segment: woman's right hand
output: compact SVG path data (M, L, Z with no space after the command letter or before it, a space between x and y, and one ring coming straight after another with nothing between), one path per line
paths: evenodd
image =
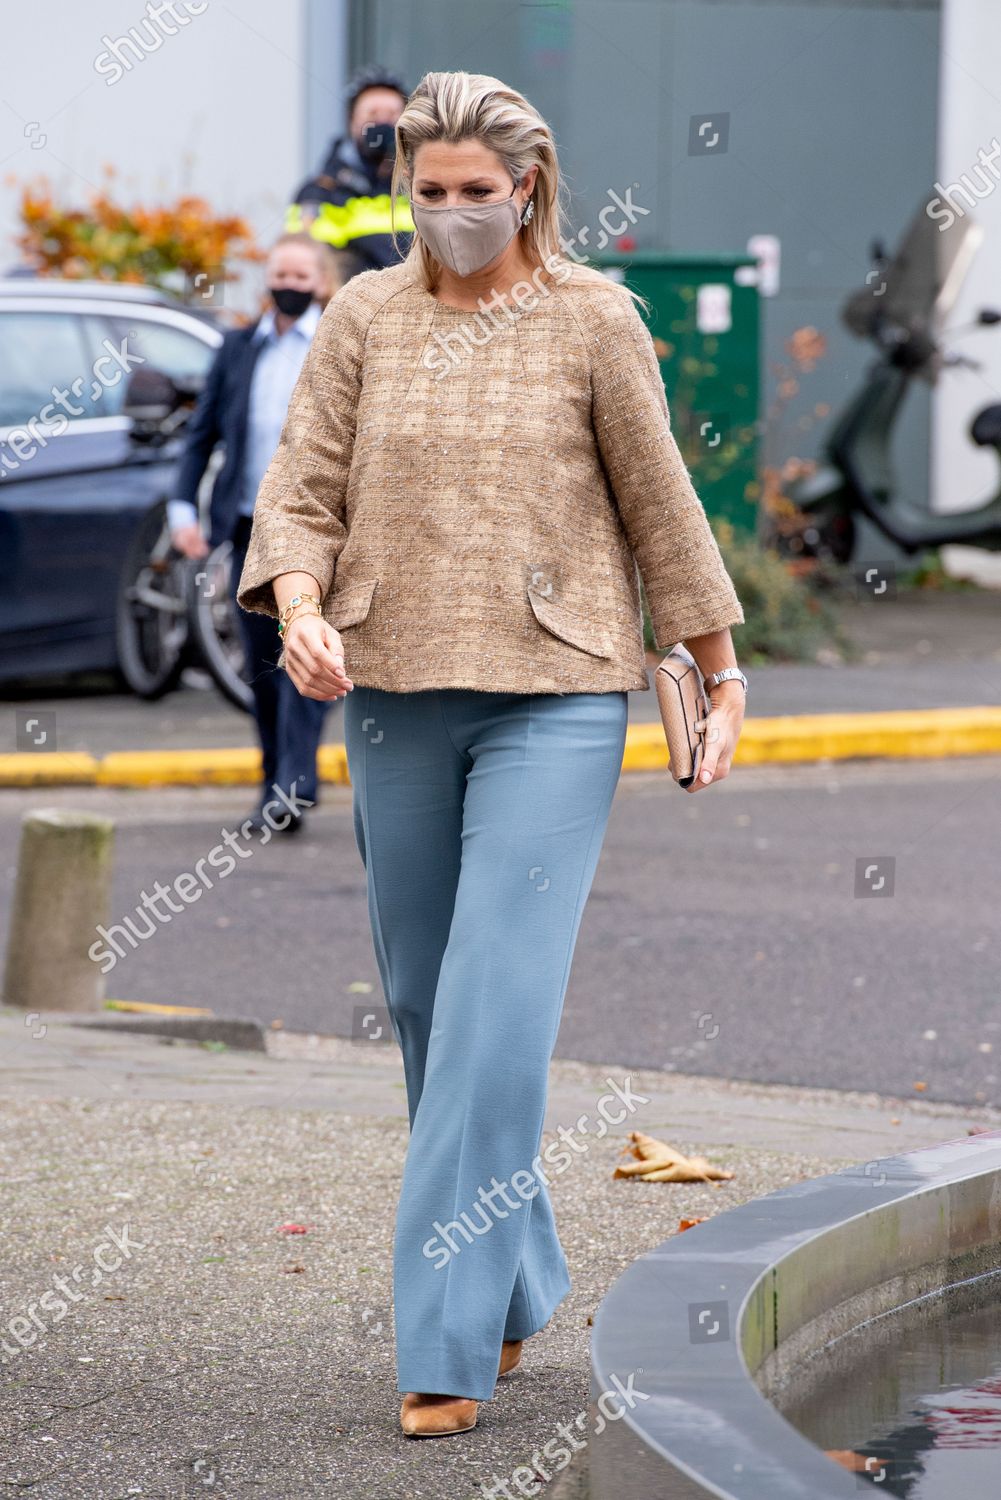
M284 637L285 670L302 696L323 701L342 699L354 685L345 674L343 648L339 633L317 613L308 612L293 616L286 629Z

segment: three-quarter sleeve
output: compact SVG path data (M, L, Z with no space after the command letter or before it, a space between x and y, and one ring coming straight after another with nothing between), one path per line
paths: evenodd
M237 601L245 610L277 615L271 582L279 574L303 570L316 578L324 599L332 586L337 557L346 543L345 506L361 383L365 326L350 282L330 299L321 317L292 394L279 443L256 496L251 536L237 592Z
M598 447L643 584L659 649L667 649L680 641L744 622L743 612L705 513L673 435L663 383L652 337L636 306L626 293L616 290L597 294L586 328L591 352L592 419Z

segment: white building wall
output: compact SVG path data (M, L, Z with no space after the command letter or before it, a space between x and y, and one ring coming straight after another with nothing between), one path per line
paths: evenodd
M979 185L974 169L981 150L990 155L1001 140L1001 14L997 0L943 0L941 50L938 182L955 183L965 174ZM934 507L943 511L967 509L998 490L1001 479L996 453L975 447L967 437L970 420L983 405L1001 402L1001 329L984 329L956 340L955 348L983 362L983 372L945 371L938 386L933 407L932 444L932 494ZM1001 308L1001 181L971 212L986 234L949 321L957 326L969 323L983 306ZM950 549L950 566L979 563L978 572L985 581L1001 581L1001 566L981 555L971 560L968 549ZM1001 148L994 154L994 171L1001 173L998 161Z
M18 259L14 244L20 183L46 175L60 203L84 208L90 188L100 186L105 164L116 168L115 196L157 205L189 192L205 197L215 213L245 215L264 245L281 231L285 205L302 176L306 70L323 59L308 60L305 0L232 0L198 0L186 9L185 0L86 0L52 0L46 5L19 3L4 7L4 109L0 110L0 271ZM108 46L134 30L143 46L118 50L127 65L117 64ZM336 100L331 98L331 135L339 125Z

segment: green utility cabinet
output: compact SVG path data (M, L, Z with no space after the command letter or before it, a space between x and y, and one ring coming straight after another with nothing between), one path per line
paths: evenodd
M647 321L658 355L675 436L709 517L727 519L737 530L754 534L757 526L760 328L756 260L746 255L692 255L652 250L596 255L593 264L645 297L652 307Z

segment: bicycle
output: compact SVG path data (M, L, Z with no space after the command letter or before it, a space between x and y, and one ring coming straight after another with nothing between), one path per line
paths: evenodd
M117 640L120 667L132 691L145 700L157 700L177 688L186 667L205 669L226 699L242 711L251 712L253 700L246 674L243 646L230 585L231 543L223 543L202 560L185 559L171 544L167 520L167 501L162 499L146 516L130 548L117 605Z

